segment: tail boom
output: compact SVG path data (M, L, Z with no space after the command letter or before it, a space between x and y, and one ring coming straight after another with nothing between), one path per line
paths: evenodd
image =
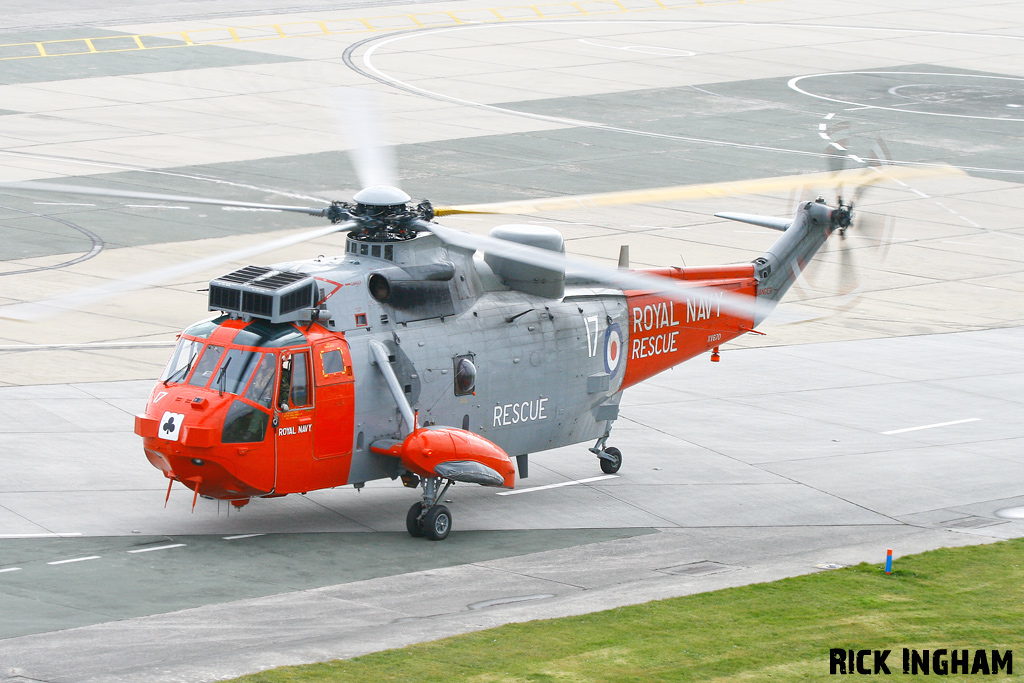
M758 288L753 263L726 266L657 269L642 272L699 284L702 296L690 298L677 296L667 297L663 293L648 291L625 291L629 318L626 346L627 363L622 388L626 388L733 339L753 329L754 315L742 316L716 304L716 293L754 297Z

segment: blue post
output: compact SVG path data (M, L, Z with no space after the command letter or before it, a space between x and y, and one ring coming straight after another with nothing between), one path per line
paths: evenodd
M893 550L888 548L887 553L885 571L886 575L891 574L892 570L893 554Z

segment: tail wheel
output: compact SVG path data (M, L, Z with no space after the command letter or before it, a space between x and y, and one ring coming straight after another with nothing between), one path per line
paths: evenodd
M599 458L600 466L603 472L607 474L614 474L618 472L622 463L622 455L618 448L610 447L604 450Z
M450 532L452 527L452 518L450 510L445 505L435 505L428 510L422 521L422 534L426 536L429 540L436 541L444 540Z
M423 537L425 534L420 518L423 510L423 505L420 501L412 505L407 514L406 523L409 534L413 537Z

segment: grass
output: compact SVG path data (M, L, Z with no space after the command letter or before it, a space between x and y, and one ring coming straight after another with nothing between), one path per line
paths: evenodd
M829 679L829 648L889 649L888 667L903 681L901 648L1017 649L1024 655L1024 538L987 545L938 550L897 559L893 575L886 576L880 565L867 564L766 583L654 602L575 617L516 624L350 659L274 670L237 679L237 683L374 682L573 683L582 682L697 681L717 683L755 681L821 681ZM1024 681L1024 660L1016 663L1013 676L941 676L944 681Z

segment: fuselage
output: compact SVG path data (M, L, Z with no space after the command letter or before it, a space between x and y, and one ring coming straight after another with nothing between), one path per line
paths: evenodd
M449 247L428 233L403 242L378 244L349 238L344 256L274 265L270 270L316 281L316 309L303 321L276 322L232 311L186 329L137 426L148 459L169 478L180 481L204 496L238 501L354 484L404 474L400 460L370 449L374 443L403 439L408 429L370 350L371 341L385 345L391 369L419 424L452 427L479 434L514 457L601 437L617 415L622 390L751 330L754 319L729 313L714 303L717 292L756 296L755 265L659 269L650 273L688 282L712 294L688 300L647 291L625 291L567 276L558 297L542 296L509 287L470 252Z

